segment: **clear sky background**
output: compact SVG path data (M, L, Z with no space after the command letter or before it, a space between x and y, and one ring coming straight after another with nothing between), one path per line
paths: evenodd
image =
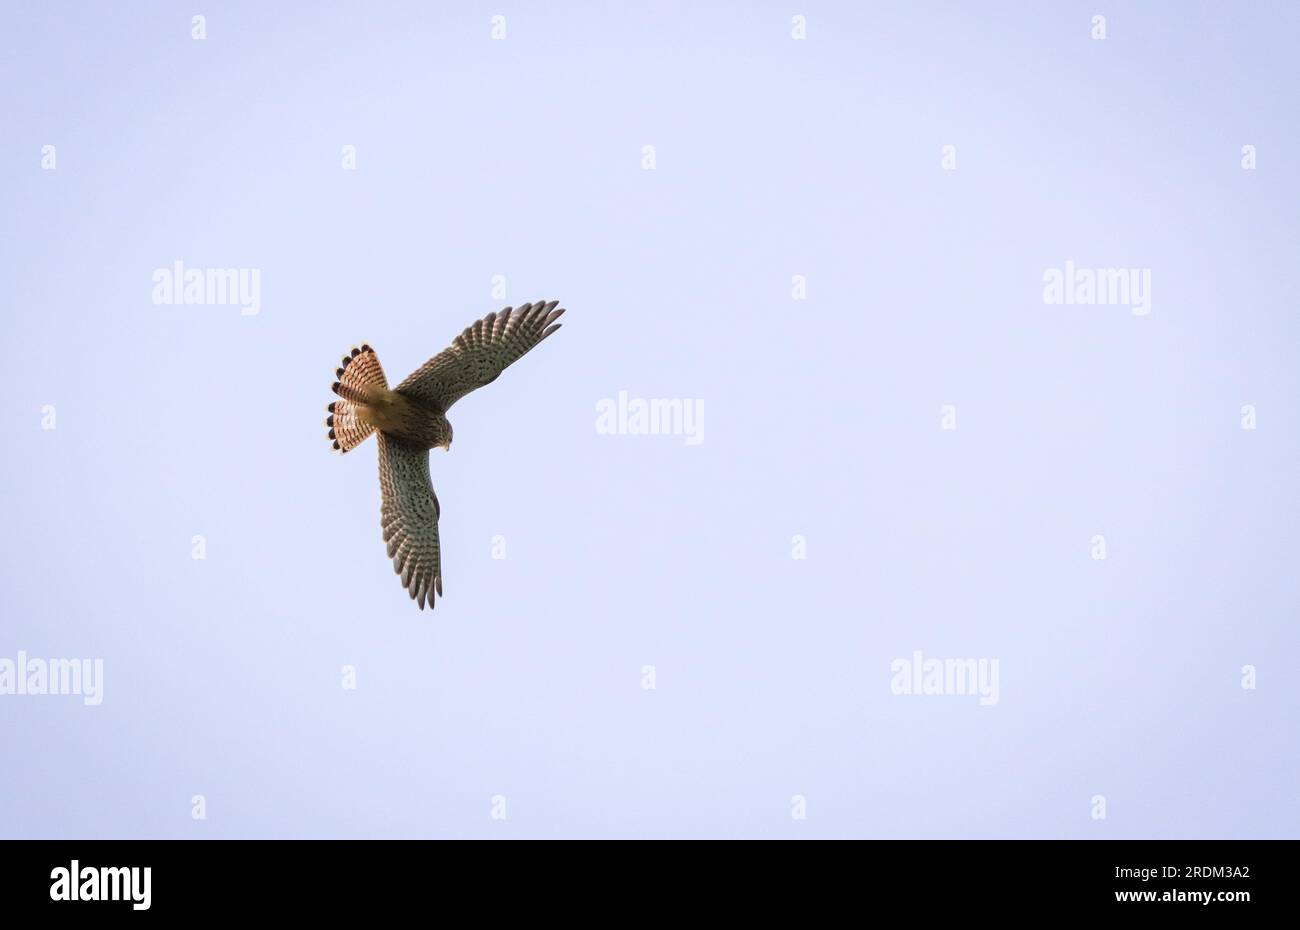
M1290 837L1300 834L1297 557L1300 553L1296 260L1300 239L1300 10L1294 3L4 3L0 45L0 296L7 353L0 496L0 655L104 659L104 701L0 694L0 836L19 837ZM551 297L568 307L562 332L452 411L456 442L431 462L442 514L446 600L421 614L399 586L380 538L374 441L340 459L322 425L339 355L367 340L395 383L491 309ZM1043 271L1066 263L1152 270L1151 311L1043 303ZM997 658L1001 699L892 694L890 663L917 650L934 658ZM151 274L180 260L190 267L259 269L262 307L155 305ZM704 439L598 434L596 404L619 394L703 401Z

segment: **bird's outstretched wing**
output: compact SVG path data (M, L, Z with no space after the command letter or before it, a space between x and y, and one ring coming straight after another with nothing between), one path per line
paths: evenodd
M397 386L397 391L434 406L444 412L455 402L470 392L495 380L505 368L561 327L556 321L564 312L564 308L557 309L557 301L527 304L493 313L469 326L454 340L452 345L432 358Z
M428 451L416 449L382 432L377 433L379 452L379 477L382 493L381 521L387 550L404 587L421 608L435 606L435 595L442 596L442 583L438 526L440 508L430 480Z

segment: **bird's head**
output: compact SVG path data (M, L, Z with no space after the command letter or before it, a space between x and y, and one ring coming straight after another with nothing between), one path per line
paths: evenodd
M450 422L447 422L446 438L442 446L444 450L449 451L453 440L453 430Z

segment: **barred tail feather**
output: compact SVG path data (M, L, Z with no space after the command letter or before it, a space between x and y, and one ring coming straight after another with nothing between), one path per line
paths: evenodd
M344 453L356 447L374 431L375 427L359 415L369 399L380 397L387 391L387 382L381 366L373 349L368 344L353 348L348 356L344 356L336 374L339 380L332 385L332 389L341 399L329 404L326 425L329 429L328 436L335 450Z

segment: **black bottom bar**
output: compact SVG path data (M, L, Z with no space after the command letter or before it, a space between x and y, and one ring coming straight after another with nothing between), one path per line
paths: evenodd
M477 902L497 917L501 906L564 902L583 908L601 903L648 914L672 902L691 899L744 911L847 903L879 916L893 906L922 907L927 915L977 907L982 914L1108 912L1179 918L1195 911L1231 918L1261 907L1271 910L1288 905L1287 877L1298 850L1293 841L1057 841L635 842L219 841L12 841L0 843L0 891L7 917L39 911L43 917L157 913L168 917L267 914L397 914L414 906L451 907L458 913Z

